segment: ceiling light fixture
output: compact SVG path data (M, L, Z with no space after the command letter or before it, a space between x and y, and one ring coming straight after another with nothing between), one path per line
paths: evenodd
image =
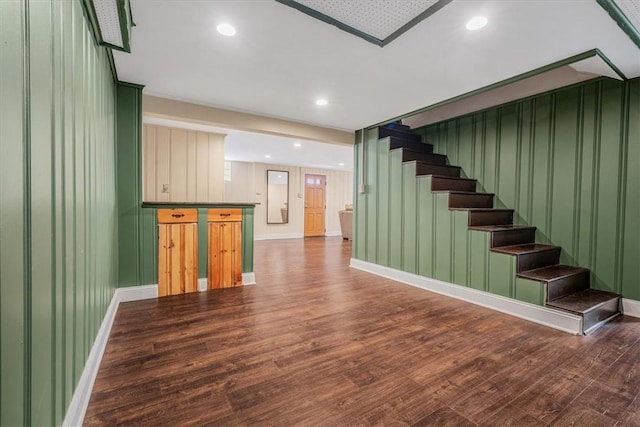
M294 143L294 145L293 143L294 147L301 147L301 143Z
M487 25L488 21L487 17L481 16L475 16L468 21L466 25L466 29L470 31L474 31L482 28Z
M325 99L320 99L316 100L316 105L320 106L324 106L328 105L328 101Z
M271 156L269 155L265 155L265 158L271 158Z
M341 162L340 164L339 162L339 166L344 166L345 164Z
M236 34L236 29L231 25L227 23L221 23L216 27L218 32L223 35L228 36L232 36Z

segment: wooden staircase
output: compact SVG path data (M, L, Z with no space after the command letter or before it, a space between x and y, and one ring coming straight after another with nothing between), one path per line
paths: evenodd
M420 135L412 133L408 125L394 124L377 128L379 139L388 138L390 150L402 150L402 162L415 162L417 176L431 175L431 192L448 193L448 205L450 210L462 210L468 212L468 229L490 233L490 251L498 253L516 256L516 276L543 283L545 295L545 306L577 315L583 317L583 333L588 334L620 314L620 296L613 293L590 288L590 269L559 264L561 247L535 243L535 235L536 227L513 224L514 209L498 209L493 207L494 194L476 192L476 179L460 178L461 171L460 167L447 164L447 155L433 153L433 144L423 143Z

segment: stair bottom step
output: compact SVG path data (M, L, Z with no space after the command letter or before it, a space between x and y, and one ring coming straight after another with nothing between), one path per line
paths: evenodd
M583 333L587 334L592 332L602 325L620 314L620 296L614 293L592 289L586 289L546 303L547 306L583 316Z
M547 305L553 307L561 309L582 315L602 305L614 300L617 302L619 298L619 295L609 292L589 288L582 291L576 292L557 299L552 301L547 302Z

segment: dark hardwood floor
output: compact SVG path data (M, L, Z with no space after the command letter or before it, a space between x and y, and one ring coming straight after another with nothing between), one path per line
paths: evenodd
M256 241L255 268L258 285L126 303L120 306L102 362L85 419L85 425L266 425L289 426L377 425L526 426L559 425L592 426L640 426L640 319L621 317L588 337L574 336L450 298L444 297L349 268L351 244L339 238L312 238L304 240Z

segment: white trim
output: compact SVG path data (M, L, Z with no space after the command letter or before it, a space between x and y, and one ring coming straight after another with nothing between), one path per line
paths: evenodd
M114 297L117 296L118 298L118 302L125 302L156 298L158 297L158 284L150 284L152 285L135 286L120 288L117 289Z
M93 387L100 365L101 361L110 333L120 301L119 289L116 289L104 317L99 330L87 359L79 381L74 391L73 396L62 424L64 426L82 426Z
M351 267L384 277L426 290L455 298L540 324L576 335L582 335L582 317L550 309L536 305L497 295L425 277L352 258L350 263Z
M256 283L255 273L253 272L249 272L247 273L242 273L242 281L244 286L249 285L255 285Z
M198 278L197 283L197 287L199 292L204 292L208 290L208 278L206 277L204 278Z
M254 240L258 241L259 240L266 240L289 239L300 239L306 237L302 234L296 233L291 233L289 234L273 234L259 235L255 235ZM325 237L335 237L342 236L341 231L329 231L324 234Z
M622 298L622 310L624 315L633 317L640 318L640 301L630 299Z
M302 234L298 233L291 233L287 234L273 234L259 235L255 235L254 240L265 240L286 239L294 239L301 238L305 237Z

